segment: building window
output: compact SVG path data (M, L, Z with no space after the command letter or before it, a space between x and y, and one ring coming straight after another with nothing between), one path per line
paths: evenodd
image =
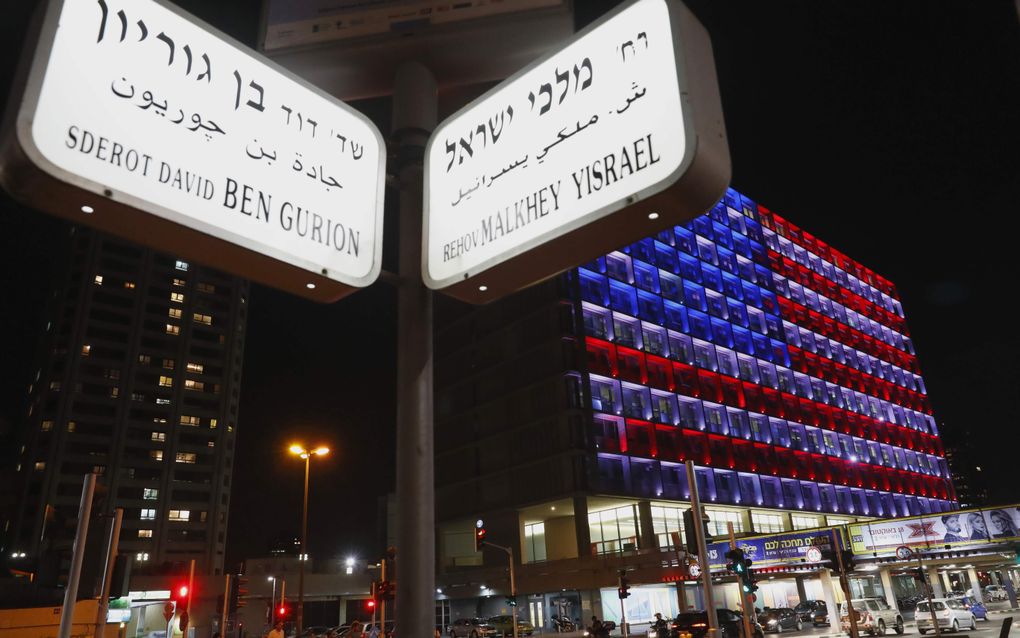
M115 398L119 397L119 388L117 387L112 387L109 394L111 398Z
M150 364L151 362L151 357L148 355L139 355L138 358L138 362L144 364Z
M212 429L216 429L218 421L216 418L210 418L209 421L209 428Z
M149 454L152 460L159 462L163 461L163 450L150 450Z
M184 303L185 298L183 293L175 292L170 292L170 301L177 303Z
M179 326L172 324L168 323L166 326L166 333L170 335L179 335L180 330Z
M56 391L60 391L61 387L61 382L59 381L51 381L49 385L50 390Z
M155 403L158 405L168 405L171 403L170 399L166 398L159 397L155 399Z
M651 511L654 531L658 539L660 549L678 550L683 542L683 512L685 508L652 506Z
M91 345L87 344L84 344L81 351L82 356L89 356L90 354L91 349Z
M758 533L768 533L781 532L785 531L785 527L783 519L783 515L777 514L771 514L752 511L751 518L754 530Z
M168 308L168 316L173 319L181 319L182 315L182 312L180 308Z
M157 500L158 496L158 489L152 488L143 488L143 500Z
M45 432L52 430L53 424L53 420L45 420L41 422L41 430Z
M195 464L197 460L197 453L177 452L174 460L178 463Z
M530 562L545 561L547 558L546 552L544 523L537 523L533 524L526 524L524 528L525 536L525 562Z
M147 562L149 559L149 554L147 553L136 553L136 559L135 557L136 562Z
M727 523L732 523L735 534L744 532L743 518L740 512L724 510L711 510L705 509L710 518L708 525L710 535L715 536L728 536L728 528Z
M180 419L181 425L193 426L197 426L201 423L199 417L194 416L182 415Z
M136 288L136 284L134 282L126 281L124 283L124 288L127 289L134 289Z
M164 387L172 387L173 383L172 377L160 375L159 380L159 386Z
M154 431L151 434L151 440L158 442L165 442L166 433L162 432Z
M138 538L152 538L153 534L153 530L149 529L138 529L137 534Z
M96 275L94 278L94 283L101 286L103 283L103 276L101 275Z
M198 363L188 362L186 367L188 372L196 373L200 374L204 372L204 365Z
M177 259L175 267L178 270L187 272L189 268L189 263Z
M156 513L156 509L142 509L140 515L140 520L155 520Z
M216 289L214 285L206 283L200 282L195 286L199 292L210 293L215 293Z
M854 522L854 519L849 517L827 516L826 519L826 524L830 526L845 525Z
M638 534L636 506L625 506L619 508L589 513L588 518L591 543L591 554L601 554L616 553L638 549Z
M42 461L39 461L34 464L34 468L36 471L40 471L45 470L46 463Z
M185 280L177 278L172 279L172 284L177 287L184 287L186 284Z
M791 520L794 530L810 529L819 527L819 519L815 516L792 515Z
M74 421L69 421L67 425L67 432L72 433L76 431L76 422Z
M169 520L174 521L190 521L190 510L169 510Z
M209 315L197 313L194 313L193 317L195 322L200 323L204 325L212 325L212 317Z
M200 391L204 391L204 383L200 381L197 381L189 379L185 381L185 388L189 390Z

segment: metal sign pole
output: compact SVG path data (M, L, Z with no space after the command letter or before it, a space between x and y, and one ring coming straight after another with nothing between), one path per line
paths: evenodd
M935 610L933 606L932 597L932 588L927 576L924 574L921 554L917 553L918 567L923 584L924 582L926 596L935 634L937 638L941 638L941 632Z
M57 638L69 638L72 628L74 607L76 601L90 518L93 498L97 475L92 473L85 475L79 509L76 533L72 551L71 567L65 592L58 634Z
M397 289L398 304L396 486L398 507L397 546L402 548L401 573L397 586L396 626L412 632L435 625L435 549L433 429L433 323L432 296L422 280L422 252L424 153L429 134L435 127L437 119L437 85L432 73L420 64L412 62L399 67L395 79L393 101L392 136L396 149L396 163L388 169L395 177L399 195L399 283Z
M838 539L835 528L831 532L833 544L833 548L839 569L840 575L839 579L846 598L846 602L848 610L848 618L850 626L850 634L851 638L859 638L860 634L858 628L856 614L852 601L852 594L849 583L849 579L846 570L843 559L842 550L842 546Z
M220 627L220 634L221 638L227 638L227 622L230 604L231 579L231 574L226 574L225 579L224 600L221 612Z
M123 508L116 508L107 545L106 566L103 579L95 629L95 638L103 638L109 606L109 596L111 589L114 567L117 555L123 515Z
M687 461L686 465L690 494L690 499L695 526L694 530L698 546L699 564L704 592L704 598L706 614L710 637L716 636L718 632L718 620L715 609L710 563L707 550L707 544L703 527L703 516L697 486L695 470L692 461Z

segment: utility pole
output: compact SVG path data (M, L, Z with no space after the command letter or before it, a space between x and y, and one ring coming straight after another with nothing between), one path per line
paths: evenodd
M744 638L755 638L751 632L749 617L754 608L753 602L749 605L748 594L744 592L742 584L738 576L738 592L740 596L740 603L742 610L742 626L744 634ZM733 550L737 549L732 521L727 523L730 549Z
M850 634L851 638L859 638L860 634L858 628L856 614L852 601L852 594L850 588L845 566L843 561L842 546L838 539L835 528L831 532L834 552L835 552L840 573L840 584L846 598L846 602L848 609L848 618L850 626Z
M396 157L388 168L399 191L399 250L397 380L396 492L399 505L397 543L403 552L397 589L396 626L411 632L433 626L435 621L435 522L433 410L433 323L432 293L425 287L422 277L422 247L424 164L425 147L437 121L437 83L431 72L420 63L408 62L399 67L395 77L393 98L392 139Z
M485 540L484 547L492 547L500 550L507 554L509 565L510 591L511 597L513 602L510 606L512 611L513 631L513 638L518 638L518 621L516 599L517 593L516 588L515 575L514 556L512 547L503 546L492 543Z
M91 472L85 475L79 509L76 532L72 552L71 567L65 592L57 638L70 638L73 621L73 613L77 595L88 530L97 475Z
M221 612L220 633L221 638L227 638L227 626L229 609L231 602L231 580L232 576L226 573L225 578L224 601Z
M96 621L95 638L103 638L109 606L109 597L112 585L113 573L118 551L119 538L123 515L123 508L116 508L111 525L110 535L107 544L106 560Z
M378 605L380 617L379 627L381 636L385 637L386 607L386 598L384 594L380 599ZM386 582L386 573L387 569L386 558L381 559L381 565L380 578L381 582Z
M693 462L687 461L686 466L690 491L690 501L695 525L694 530L698 546L699 564L704 592L704 597L707 621L709 629L709 637L712 638L718 634L718 620L715 608L710 565L707 550L707 544L704 531L703 516L697 486L696 475Z
M922 556L917 552L913 552L917 557L919 574L924 585L926 596L936 638L941 638L941 631L939 626L937 616L932 601L932 587L923 569Z

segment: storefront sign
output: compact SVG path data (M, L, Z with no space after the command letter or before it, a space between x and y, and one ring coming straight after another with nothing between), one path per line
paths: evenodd
M842 532L838 527L806 532L793 532L766 536L737 539L737 545L752 562L752 569L829 561L833 560L833 538L842 539ZM727 560L725 555L729 550L729 542L711 543L708 548L711 571L725 571Z
M426 152L425 232L423 274L427 285L467 301L483 303L551 276L601 254L701 214L717 201L729 183L730 165L710 43L704 29L680 2L669 0L632 0L579 34L559 50L534 63L443 122L433 134Z
M939 514L866 523L855 523L848 526L852 548L855 553L865 553L894 554L902 546L916 551L920 549L942 549L948 546L954 549L967 546L1020 540L1020 505L1008 505L999 507L948 512Z
M375 281L380 268L385 155L380 132L365 117L162 0L50 0L22 96L10 104L17 110L16 129L6 131L0 181L18 198L35 207L198 262L321 300L334 299Z

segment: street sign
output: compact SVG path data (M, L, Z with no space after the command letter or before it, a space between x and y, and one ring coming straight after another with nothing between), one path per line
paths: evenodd
M696 578L700 577L701 573L700 565L697 563L691 563L688 567L689 574L692 578Z
M175 604L171 601L169 601L164 604L163 609L163 614L166 621L169 622L173 616L175 609Z
M25 84L16 88L8 108L16 114L15 126L6 128L0 164L0 182L16 197L31 206L156 248L314 299L331 301L373 282L380 271L385 151L379 130L361 114L163 0L49 0L38 36L30 34L27 41L38 41Z
M903 560L908 560L913 556L913 551L909 547L905 546L898 546L895 551L895 555L898 559Z
M687 9L675 0L631 0L577 35L558 50L527 67L443 122L431 137L426 153L423 277L428 286L469 302L483 303L547 278L589 259L703 213L720 198L729 182L730 163L708 34Z
M814 563L821 562L823 558L821 550L817 547L812 546L807 548L805 555L806 560L810 563Z

